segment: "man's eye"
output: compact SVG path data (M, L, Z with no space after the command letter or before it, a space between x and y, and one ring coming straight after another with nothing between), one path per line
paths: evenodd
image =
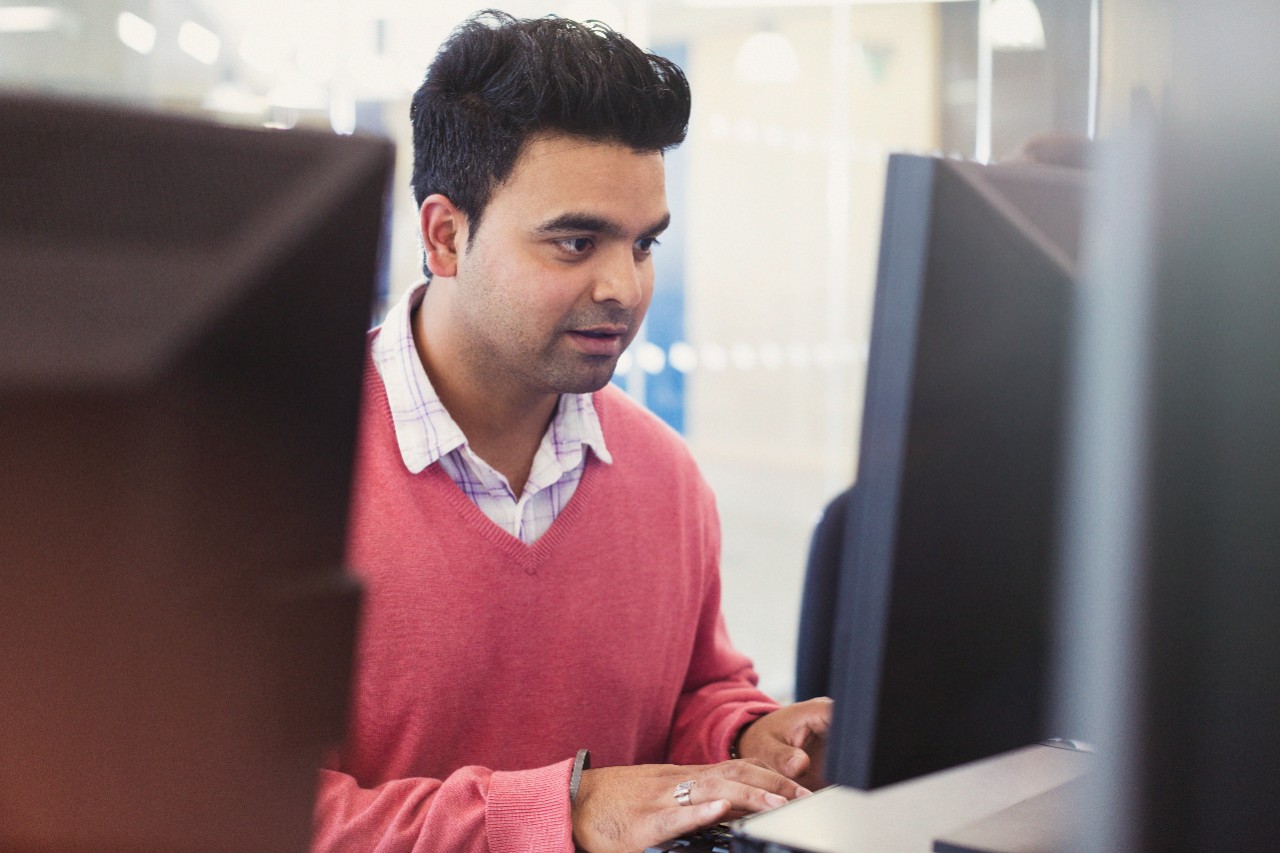
M593 245L593 240L588 237L574 237L563 239L556 241L557 245L566 251L573 254L581 254L591 249Z
M654 237L645 237L636 241L635 246L636 251L641 254L648 254L652 251L653 247L659 245L659 241Z

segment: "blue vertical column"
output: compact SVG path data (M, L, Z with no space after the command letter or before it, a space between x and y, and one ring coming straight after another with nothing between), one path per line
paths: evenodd
M383 226L379 240L374 294L370 321L372 327L381 323L389 307L391 263L391 236L393 231L395 192L401 188L395 185L396 179L394 175L389 178L389 184L384 203ZM391 132L385 120L383 103L378 101L358 101L356 105L356 128L361 132L375 135L385 138L391 138Z
M673 223L659 240L660 244L654 252L655 284L653 297L646 321L646 339L669 354L671 344L685 340L685 282L686 256L685 239L688 223L687 186L687 168L688 156L684 145L665 154L667 199ZM685 375L671 367L669 359L660 373L646 377L643 403L678 432L685 432ZM687 47L683 44L656 46L655 52L672 60L682 68L687 68Z

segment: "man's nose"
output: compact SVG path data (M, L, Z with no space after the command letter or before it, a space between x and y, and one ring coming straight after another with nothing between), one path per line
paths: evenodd
M628 246L609 253L598 268L593 297L598 302L615 301L628 309L633 309L640 305L651 282L652 271L637 261L634 253Z

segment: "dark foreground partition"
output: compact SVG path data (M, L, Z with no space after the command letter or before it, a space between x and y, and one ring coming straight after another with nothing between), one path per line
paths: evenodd
M114 107L11 96L0 101L0 605L0 850L305 850L317 764L342 731L359 590L341 568L361 368L392 151L384 140L240 129Z

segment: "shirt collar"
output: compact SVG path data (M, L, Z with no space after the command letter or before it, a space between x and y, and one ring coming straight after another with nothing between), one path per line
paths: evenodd
M417 354L412 331L412 315L422 302L428 283L424 281L413 286L387 314L373 341L372 358L385 387L402 460L410 472L416 474L446 455L468 444L466 438L435 392ZM569 455L589 447L602 462L612 463L591 394L562 394L548 434L554 436L555 453Z

